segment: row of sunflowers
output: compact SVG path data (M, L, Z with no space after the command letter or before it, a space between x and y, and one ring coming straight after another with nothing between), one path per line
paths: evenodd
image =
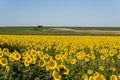
M47 36L27 35L0 35L0 80L120 80L120 37L118 36Z

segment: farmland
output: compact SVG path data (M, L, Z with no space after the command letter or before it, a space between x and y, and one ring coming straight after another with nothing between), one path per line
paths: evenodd
M56 36L28 35L0 35L0 71L2 71L2 73L0 73L0 78L1 80L5 79L16 80L40 80L89 80L119 80L120 78L120 63L119 65L120 59L120 37L118 36Z
M69 27L44 27L40 28L36 27L1 27L0 30L0 80L120 80L120 63L119 65L120 59L120 35L119 37L120 31L119 33L120 29L119 27L108 27L104 28L100 27Z
M46 27L39 28L36 26L30 26L32 27L26 26L27 27L21 26L17 26L19 27L0 27L0 34L6 34L10 35L8 34L14 35L12 34L18 35L16 34L21 35L120 35L120 27L51 27L53 26L49 27L48 26Z

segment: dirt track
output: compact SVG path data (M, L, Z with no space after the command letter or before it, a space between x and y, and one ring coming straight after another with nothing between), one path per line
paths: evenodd
M54 30L61 31L65 31L72 32L81 33L94 34L120 34L120 31L108 30L94 30L96 29L92 30L78 30L67 28L53 28Z

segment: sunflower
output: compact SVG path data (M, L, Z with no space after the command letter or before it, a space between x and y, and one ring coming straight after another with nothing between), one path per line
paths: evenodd
M89 69L87 72L88 74L92 74L93 72L93 71Z
M45 57L45 56L43 52L39 52L38 55L41 60L41 58L44 59Z
M94 75L94 77L98 77L100 74L97 72L95 72Z
M25 62L26 61L30 63L32 59L30 56L26 56L25 58Z
M34 80L41 80L39 79L41 78L38 77L34 78Z
M31 50L30 53L32 56L36 56L37 52L35 50Z
M6 67L6 71L9 72L10 70L10 66L7 65Z
M61 64L61 65L58 66L58 71L64 73L62 74L68 75L69 74L69 70L66 66Z
M3 53L4 52L0 51L0 57L3 57Z
M89 80L95 80L93 76L91 76L90 75Z
M109 53L109 54L111 57L115 55L115 52L111 50Z
M0 63L3 67L7 65L8 63L8 62L6 58L1 58L0 61Z
M118 59L120 59L120 54L117 55Z
M95 80L106 80L106 78L102 75L98 75L100 76L95 76Z
M111 75L110 78L110 80L118 80L117 76L115 75Z
M110 70L114 72L115 70L116 72L116 68L111 66L110 69Z
M74 64L78 61L74 58L72 58L71 60L70 58L70 63L73 64Z
M24 65L27 67L30 65L28 61L24 61Z
M35 60L37 60L37 57L39 56L35 55L31 57Z
M85 62L89 62L89 58L85 58Z
M60 60L61 58L62 57L58 54L56 54L55 57L56 60Z
M36 59L32 59L31 62L31 64L35 64L36 63Z
M37 64L41 67L44 67L45 65L46 64L44 59L40 59L39 64Z
M55 69L57 65L57 62L56 61L51 59L49 62L48 60L48 64L47 64L50 70L51 69Z
M20 60L21 56L19 53L15 53L17 54L14 54L14 59L16 60Z
M106 59L104 55L101 55L100 58L101 60L105 60Z
M120 80L120 75L119 73L118 78Z
M94 59L96 58L94 54L92 54L91 57L91 59L95 60Z
M103 71L105 67L104 66L100 66L99 68L102 72Z
M45 57L46 60L47 58L48 60L49 56L46 52Z
M82 77L84 80L88 80L88 75L87 74L83 74Z
M15 62L14 56L12 54L9 56L9 60L13 62L14 60Z
M61 77L58 72L54 70L52 73L52 75L54 79L55 80L60 80L61 78Z
M8 53L9 51L9 49L8 48L4 48L3 51L4 53Z

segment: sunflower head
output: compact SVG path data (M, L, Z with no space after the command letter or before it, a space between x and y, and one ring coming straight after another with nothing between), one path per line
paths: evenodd
M0 51L0 57L3 57L3 53L4 52Z
M60 80L61 78L61 77L58 72L54 70L52 73L52 75L54 79L55 80Z
M50 70L51 68L52 70L56 68L57 64L58 63L54 60L50 60L50 62L49 60L47 64Z
M38 77L34 78L34 80L41 80L39 79L41 78Z
M94 78L95 77L91 76L90 75L89 80L94 80Z
M89 69L87 72L88 74L92 74L93 72L93 71Z
M96 76L95 79L96 80L106 80L106 78L102 75L98 75L100 76Z
M14 59L16 60L20 60L21 56L19 53L15 53L17 54L14 54Z
M110 78L110 80L118 80L117 76L115 75L111 75Z
M59 65L58 67L58 71L66 75L70 74L69 73L69 69L64 65Z
M40 59L39 64L37 64L41 67L44 67L45 65L46 64L44 59Z
M6 66L6 71L9 72L10 70L10 66Z
M6 58L1 58L0 61L0 63L3 67L7 65L8 63L8 62Z
M27 61L24 61L24 65L27 67L31 64Z

